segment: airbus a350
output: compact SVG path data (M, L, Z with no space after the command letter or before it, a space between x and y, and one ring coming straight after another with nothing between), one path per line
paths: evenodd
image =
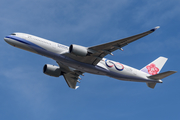
M67 83L70 88L76 89L80 86L75 85L81 80L80 76L84 73L88 73L107 76L120 80L128 81L141 82L145 82L149 88L154 88L157 83L162 83L162 79L172 74L176 73L176 71L170 71L159 73L161 69L164 65L167 60L168 59L164 57L160 57L155 60L143 68L139 70L118 62L113 61L103 57L109 54L113 56L112 52L116 50L123 50L122 48L130 43L139 39L155 31L160 26L158 26L150 30L130 37L129 37L114 41L107 43L94 46L90 47L86 47L74 44L70 45L69 47L58 43L54 42L35 36L29 34L21 33L14 33L5 37L4 39L7 43L11 45L40 55L45 56L54 60L58 63L58 66L47 64L45 64L43 68L43 72L48 75L56 77L63 76Z

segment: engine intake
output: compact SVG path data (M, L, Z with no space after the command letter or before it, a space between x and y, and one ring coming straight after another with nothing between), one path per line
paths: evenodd
M88 49L85 47L78 45L72 44L71 46L70 44L69 51L69 52L75 55L80 56L87 56L88 53Z
M43 68L43 73L47 75L55 77L59 77L62 73L60 70L60 67L48 64L45 64Z

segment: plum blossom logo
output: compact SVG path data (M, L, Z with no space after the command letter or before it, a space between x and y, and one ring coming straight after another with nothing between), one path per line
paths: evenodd
M159 70L156 66L156 65L152 63L153 64L151 64L147 66L146 67L148 71L148 73L152 75L156 75L159 71Z

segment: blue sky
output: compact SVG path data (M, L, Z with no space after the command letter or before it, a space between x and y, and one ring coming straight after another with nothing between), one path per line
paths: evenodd
M55 78L45 75L42 71L44 64L56 64L56 62L50 59L8 45L3 39L5 36L14 32L20 32L32 34L41 37L66 45L75 44L86 46L91 46L119 39L143 32L157 26L162 26L157 31L146 37L124 47L124 51L118 51L114 52L114 56L105 56L109 59L140 69L158 57L163 56L169 59L161 72L172 70L180 71L179 65L180 57L179 53L180 49L180 22L180 0L153 0L149 1L141 0L80 0L76 1L72 0L16 0L1 0L0 3L0 34L1 38L0 45L0 96L0 120L37 120L41 119L46 120L57 120L61 119L70 120L74 119L81 120L108 120L110 119L117 120L121 119L126 120L138 119L139 120L157 120L161 119L166 120L170 119L175 120L180 119L180 91L179 86L180 82L179 72L162 80L165 83L156 85L155 89L148 88L145 83L127 82L117 80L107 77L94 75L86 73L80 84L80 88L76 90L68 88L63 77Z

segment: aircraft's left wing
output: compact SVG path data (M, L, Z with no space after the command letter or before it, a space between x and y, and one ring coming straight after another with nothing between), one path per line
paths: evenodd
M61 71L63 72L63 76L66 81L66 82L70 88L75 89L76 89L80 86L75 85L78 83L76 82L80 82L79 79L82 79L78 76L83 75L83 72L69 68L69 67L59 62L57 62L60 67Z
M76 76L71 73L65 73L64 75L63 73L64 79L65 77L66 82L70 88L76 89L80 86L76 86L76 84L78 80L78 76Z
M64 55L69 57L75 60L86 63L90 64L95 65L105 56L108 54L111 54L112 56L112 52L118 49L122 50L122 46L123 47L134 41L135 41L153 32L160 27L158 26L148 31L133 36L118 40L103 44L95 46L89 47L87 47L88 50L90 54L87 54L89 55L84 57L80 56L77 56L70 53L64 53Z

